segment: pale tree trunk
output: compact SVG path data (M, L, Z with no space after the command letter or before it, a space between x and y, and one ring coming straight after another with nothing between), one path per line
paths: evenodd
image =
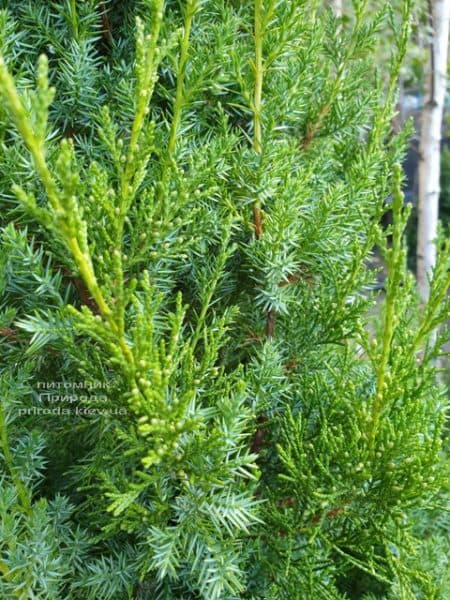
M337 17L341 17L343 13L343 0L331 0L331 5L334 12Z
M446 89L446 85L450 8L450 0L430 0L430 16L432 27L432 38L430 46L430 54L427 67L427 75L424 110L422 116L419 159L419 187L417 261L417 279L420 298L424 303L429 297L429 279L436 262L436 248L435 243L438 226L440 183L440 152L442 123Z

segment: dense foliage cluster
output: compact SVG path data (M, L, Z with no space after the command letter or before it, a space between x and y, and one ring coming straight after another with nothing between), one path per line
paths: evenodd
M278 600L446 598L450 581L443 513L447 472L442 446L446 399L436 379L436 361L445 336L435 331L448 316L450 243L444 239L428 305L419 307L402 240L408 212L402 199L400 163L409 131L392 136L397 81L409 34L409 1L399 16L386 5L374 14L366 0L356 0L345 24L315 0L149 0L127 2L12 0L0 3L0 192L1 196L0 365L0 597L29 599L268 599ZM395 42L388 70L381 74L373 67L382 28L388 27ZM387 265L386 293L378 299L368 261L375 246ZM385 211L392 210L395 223L384 232L378 223Z

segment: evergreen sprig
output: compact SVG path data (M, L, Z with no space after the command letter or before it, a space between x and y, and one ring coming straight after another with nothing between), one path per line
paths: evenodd
M437 381L438 357L449 333L438 329L447 320L450 246L443 233L428 305L420 307L405 262L404 233L408 212L403 202L401 163L410 128L395 137L391 131L398 79L410 32L411 2L404 2L401 19L393 18L387 5L372 13L368 1L355 0L345 23L317 2L200 0L124 2L13 2L0 12L0 124L1 162L0 383L1 526L0 591L5 598L91 599L156 598L252 599L445 598L446 574L433 581L429 565L445 564L445 526L431 527L427 510L444 515L448 468L444 456L445 393ZM385 293L377 297L369 261L375 249L386 265ZM377 70L373 63L388 25L395 41L389 66ZM382 231L379 220L389 210L394 224ZM424 539L430 530L435 548Z

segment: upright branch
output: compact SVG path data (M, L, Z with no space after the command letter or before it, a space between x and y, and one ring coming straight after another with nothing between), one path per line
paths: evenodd
M66 246L90 294L97 306L104 323L111 333L117 337L117 342L125 364L132 365L134 361L132 352L126 341L124 332L121 326L122 319L114 313L100 286L96 276L87 237L87 230L77 198L71 190L69 180L71 176L73 153L72 143L66 139L61 142L59 162L60 171L68 181L58 180L51 170L47 162L45 152L45 143L48 109L54 95L54 90L48 87L48 64L45 56L41 56L38 65L37 90L34 100L36 115L34 122L29 118L22 99L17 91L14 81L3 60L0 56L0 94L3 98L7 109L29 151L48 200L49 210L37 207L35 198L18 186L13 187L18 198L27 209L40 216L43 223L57 234ZM116 270L121 275L121 263ZM120 256L118 250L114 256Z
M364 20L366 7L369 0L363 0L358 7L355 15L356 19L353 33L336 71L336 75L331 83L331 87L327 99L320 109L315 120L307 124L305 135L300 143L300 148L303 150L307 148L315 138L319 135L324 123L332 108L341 90L341 84L347 72L349 63L353 58L360 42L361 31L365 24Z
M124 226L128 211L135 197L140 181L139 175L142 171L142 158L138 161L139 147L141 140L145 135L146 118L150 111L150 104L157 78L157 71L160 59L160 50L158 42L163 19L164 0L153 0L153 18L150 32L145 35L144 26L141 20L137 19L136 65L135 69L137 82L136 87L137 103L131 130L130 138L125 156L123 158L125 166L120 173L120 201L118 207L115 258L115 271L116 278L119 283L117 293L118 299L117 306L120 310L117 319L120 330L120 335L124 338L124 320L125 298L122 247ZM147 161L150 154L148 148L146 153Z
M254 101L253 109L254 113L254 134L253 145L254 149L258 154L262 154L262 126L261 122L262 104L262 91L264 74L263 53L263 17L262 0L255 0L255 19L254 23L255 53L255 78Z
M263 0L255 0L254 25L255 57L255 82L253 104L253 120L254 124L253 147L256 153L262 154L262 125L261 121L262 111L262 92L264 75L263 52L263 9L262 4ZM253 208L255 235L258 240L261 236L263 229L260 198L256 198Z
M369 448L373 450L377 433L379 426L379 422L386 405L385 393L387 388L387 383L390 378L389 367L395 330L398 324L397 307L397 300L404 276L405 250L403 246L403 236L407 221L407 217L404 207L404 198L401 188L402 175L400 166L396 164L394 174L394 185L392 207L394 222L392 236L392 247L386 251L388 271L388 277L386 285L386 294L383 318L383 329L381 350L378 359L375 396L372 408L372 415L369 439Z
M253 142L253 149L258 154L262 154L263 149L262 142L262 93L264 77L263 43L264 39L264 31L263 0L255 0L254 25L255 55L255 81L253 103L254 129ZM253 211L254 227L256 240L260 238L263 232L263 223L261 201L257 196L254 204ZM268 338L274 337L276 314L274 309L270 309L267 315L266 330L266 334Z
M164 0L154 0L154 17L150 33L145 36L143 23L138 19L137 24L137 63L136 67L138 95L137 104L125 161L125 167L121 179L121 196L120 217L123 222L129 207L134 197L136 190L132 183L136 168L135 164L139 141L146 117L150 111L149 107L157 77L157 71L160 55L158 43L163 17Z
M76 5L76 0L70 0L70 13L71 23L73 34L73 35L76 41L79 37L79 32L78 17Z
M185 10L185 19L183 33L181 41L180 56L178 66L177 74L176 93L174 105L168 145L168 154L171 158L175 150L176 140L180 124L182 111L185 102L184 91L185 73L190 43L190 37L193 18L198 6L197 0L188 0Z
M2 455L10 476L15 485L22 509L27 514L31 514L31 507L30 496L26 487L22 481L17 469L15 468L8 438L7 423L7 418L5 408L5 400L2 398L0 402L0 448Z
M45 139L45 132L48 107L54 97L54 90L48 87L48 80L47 76L48 66L46 57L41 55L38 68L38 92L37 99L40 110L40 123L33 128L21 98L18 93L13 79L6 66L2 57L0 57L0 90L10 114L32 157L36 171L40 178L48 199L59 225L60 232L63 236L80 273L102 316L109 320L111 311L103 295L96 278L86 241L84 237L74 197L63 198L57 184L47 164L44 147ZM27 197L23 190L16 188L16 192L22 201L30 204L31 199Z
M163 161L163 171L161 180L159 184L159 195L162 213L166 215L167 207L165 196L170 172L170 167L173 163L174 159L174 154L181 121L182 114L185 103L185 76L190 44L190 40L193 18L199 7L199 0L188 0L185 8L184 17L184 25L180 45L180 55L178 60L175 99L173 107L166 157Z

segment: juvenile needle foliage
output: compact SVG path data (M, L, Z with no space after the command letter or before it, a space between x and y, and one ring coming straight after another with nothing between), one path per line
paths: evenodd
M406 271L403 235L408 213L403 204L401 162L410 129L394 137L391 131L398 77L408 40L411 7L407 1L400 19L392 17L388 2L375 15L365 0L355 0L346 25L316 2L189 0L0 2L0 174L1 229L0 290L0 487L0 597L63 600L131 599L278 600L445 598L444 575L436 582L430 573L424 530L429 508L439 512L447 472L443 455L444 393L437 383L435 364L446 335L434 333L448 317L450 244L443 237L428 304L419 310L412 276ZM388 26L395 41L388 70L375 71L380 31ZM383 296L374 291L376 273L367 266L373 251L382 256L388 273ZM393 226L383 232L378 223L388 209L393 213ZM373 326L374 303L381 316Z

